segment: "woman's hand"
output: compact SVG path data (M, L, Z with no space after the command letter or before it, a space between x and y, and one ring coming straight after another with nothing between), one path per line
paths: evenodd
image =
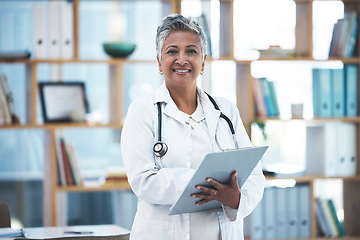
M234 209L238 208L241 195L237 179L237 173L236 171L231 174L231 180L230 184L222 184L210 178L206 179L214 188L210 188L200 185L195 187L205 193L195 193L190 196L196 198L202 199L195 204L199 205L215 200L217 200L223 204Z

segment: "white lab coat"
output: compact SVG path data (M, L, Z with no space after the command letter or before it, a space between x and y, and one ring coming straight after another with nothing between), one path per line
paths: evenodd
M190 239L189 214L174 215L168 216L170 206L176 201L194 173L191 167L191 136L176 105L170 95L164 83L154 94L148 95L135 100L131 104L128 111L122 132L121 142L123 162L127 172L128 180L132 189L139 199L137 212L134 220L130 239L139 240L147 239L170 240ZM221 235L223 240L243 240L243 218L251 213L262 197L265 183L265 179L259 163L241 189L241 197L238 209L232 209L226 206L216 210L219 219ZM215 139L215 134L221 148L234 149L234 142L227 122L220 117L220 111L216 110L204 92L198 88L198 92L202 105L214 151L220 151ZM228 100L214 97L221 111L232 120L236 134L236 139L240 147L248 147L252 146L239 115L237 107ZM153 152L153 145L158 139L158 129L157 102L162 102L162 141L168 145L168 152L161 158L155 156Z

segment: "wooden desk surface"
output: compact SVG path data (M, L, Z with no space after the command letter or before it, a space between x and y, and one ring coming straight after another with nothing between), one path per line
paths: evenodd
M51 238L64 237L97 236L106 236L126 234L130 233L130 231L117 225L81 225L77 226L73 226L53 227L37 227L25 228L23 229L25 233L26 238L34 238L38 239ZM0 238L0 240L9 240L15 238Z

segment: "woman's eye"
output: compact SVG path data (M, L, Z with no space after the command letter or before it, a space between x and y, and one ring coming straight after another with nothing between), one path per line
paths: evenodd
M167 54L174 54L178 52L175 50L169 50L168 49Z
M189 49L188 52L189 53L193 53L193 54L197 53L197 50L193 49Z

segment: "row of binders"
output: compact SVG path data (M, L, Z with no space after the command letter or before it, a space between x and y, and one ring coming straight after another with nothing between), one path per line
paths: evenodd
M19 119L14 100L13 94L8 81L7 76L4 74L0 76L0 125L17 124L19 124Z
M358 114L358 66L353 64L345 64L343 69L314 68L312 71L313 81L313 105L314 117L356 117Z
M74 17L73 4L65 1L40 1L34 3L33 9L34 33L34 57L37 59L72 59L74 56Z
M325 199L317 198L316 201L315 206L316 220L317 218L319 228L322 236L329 237L342 237L346 235L346 233L342 222L339 220L334 202L332 199Z
M244 236L253 239L283 239L306 238L310 237L311 220L310 215L310 186L307 184L300 184L293 187L282 188L278 187L266 187L264 193L263 198L250 215L244 219Z
M72 186L70 185L83 186L84 184L84 180L79 168L74 149L73 145L65 140L63 137L59 137L56 141L57 162L58 178L58 185L61 186Z
M306 131L306 169L307 175L318 175L330 177L337 176L352 176L356 175L357 163L357 127L355 123L343 122L327 122L322 124L313 126L307 126Z
M329 57L353 57L354 53L358 29L358 17L356 11L351 11L346 13L345 11L344 18L338 20L334 25L331 43L330 42Z
M255 108L256 116L259 117L277 117L280 115L277 97L274 82L269 80L265 78L255 78L254 81L253 88L255 104Z

